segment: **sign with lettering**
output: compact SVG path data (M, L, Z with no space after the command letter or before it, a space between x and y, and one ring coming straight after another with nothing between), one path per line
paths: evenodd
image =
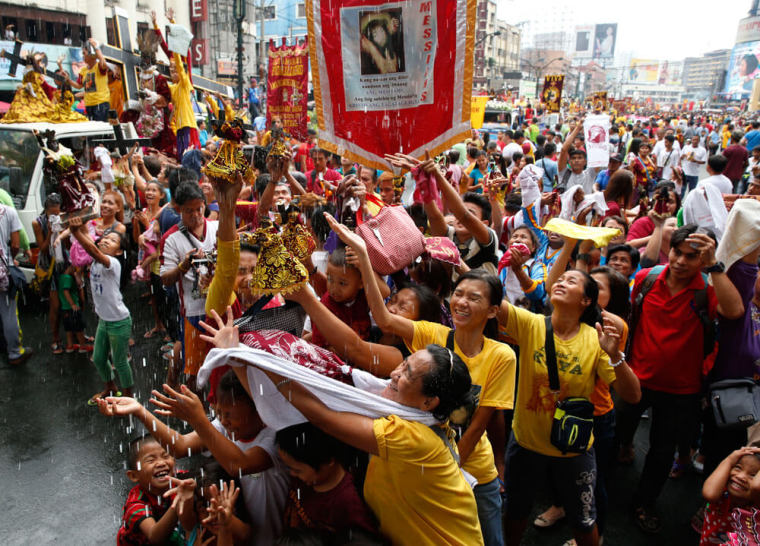
M389 170L383 155L400 152L423 158L426 148L434 155L467 138L470 128L476 0L407 0L403 2L376 0L308 0L306 4L313 82L321 147L370 167Z
M190 49L193 65L196 66L206 65L208 61L207 53L208 49L208 39L193 38L191 42Z
M282 123L284 130L291 135L301 140L306 140L308 116L307 110L308 94L308 42L289 46L283 38L283 44L279 48L270 40L268 54L267 124L270 125L272 118L278 118Z
M208 13L207 0L190 0L190 18L191 22L199 22L208 20Z

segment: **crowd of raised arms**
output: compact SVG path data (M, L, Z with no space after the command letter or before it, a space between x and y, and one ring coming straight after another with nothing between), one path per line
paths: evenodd
M255 80L246 96L250 121L239 143L229 137L238 115L229 101L205 95L218 134L197 122L190 99L194 94L187 60L174 53L170 81L146 69L142 98L120 106L122 119L154 143L121 157L105 151L83 159L87 184L99 204L97 219L60 221L63 196L51 192L33 226L45 279L37 287L47 299L52 353L90 352L103 388L86 402L114 420L128 416L145 425L127 449L127 476L135 485L127 494L117 544L455 544L518 545L529 523L545 528L565 519L577 544L601 544L609 514L607 487L612 465L633 463L635 434L643 413L649 412L649 441L638 485L630 493L633 519L644 533L659 533L658 499L668 482L693 467L704 474L704 506L693 519L702 544L757 544L760 524L760 438L704 400L727 380L753 381L760 371L760 122L749 117L690 112L646 117L612 113L607 167L587 167L582 115L562 115L555 124L529 106L515 110L510 131L478 132L437 156L412 157L389 149L384 171L318 147L314 131L303 142L290 137L276 118L266 127ZM146 400L138 397L129 347L159 337L168 372ZM100 120L114 105L107 91L109 69L94 42L84 57L96 83L84 92L88 117ZM4 256L28 250L28 239L11 205L0 205ZM11 363L21 365L31 352L20 345L8 301L0 304ZM547 476L552 505L532 520L537 476ZM151 306L127 306L121 292L130 283L142 284ZM137 332L131 324L134 316L150 316L150 329ZM201 463L181 471L174 461L197 454ZM92 305L98 325L84 323Z

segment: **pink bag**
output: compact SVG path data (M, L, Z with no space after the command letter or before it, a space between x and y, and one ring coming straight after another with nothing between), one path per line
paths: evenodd
M71 263L76 267L84 267L88 266L93 262L93 258L90 256L76 239L72 237L69 253ZM94 240L95 238L95 230L91 223L87 222L86 227L90 236Z
M409 265L426 250L424 238L412 219L401 206L384 206L376 216L360 224L356 229L356 233L360 235L367 245L368 254L374 270L381 274L386 275L400 270Z

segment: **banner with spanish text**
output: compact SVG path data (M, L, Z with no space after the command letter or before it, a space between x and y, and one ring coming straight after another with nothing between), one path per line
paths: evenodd
M473 129L480 129L483 125L486 106L489 99L489 96L473 96L471 103L471 125Z
M273 118L277 118L281 121L285 131L292 136L300 140L306 140L308 117L307 109L308 93L308 57L309 47L306 41L293 45L287 45L284 38L281 47L276 46L270 39L268 51L268 81L266 114L268 127Z
M564 83L565 75L546 75L544 81L543 90L541 96L542 101L545 105L547 113L556 113L560 112L562 92Z
M320 146L369 167L388 170L390 166L384 159L385 154L400 152L422 158L426 149L434 155L465 139L470 134L476 0L407 0L403 2L383 0L307 0L306 4L313 84Z

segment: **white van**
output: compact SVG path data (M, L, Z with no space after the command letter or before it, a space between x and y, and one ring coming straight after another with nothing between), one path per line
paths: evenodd
M43 171L44 155L32 131L36 130L43 134L46 130L54 130L60 143L70 149L86 170L90 163L92 146L88 142L97 139L114 139L113 127L109 123L88 121L72 123L32 123L0 124L0 186L10 194L33 248L36 246L32 222L42 213L46 194L57 191L54 185L45 182ZM31 279L34 267L32 263L20 263L28 279Z

